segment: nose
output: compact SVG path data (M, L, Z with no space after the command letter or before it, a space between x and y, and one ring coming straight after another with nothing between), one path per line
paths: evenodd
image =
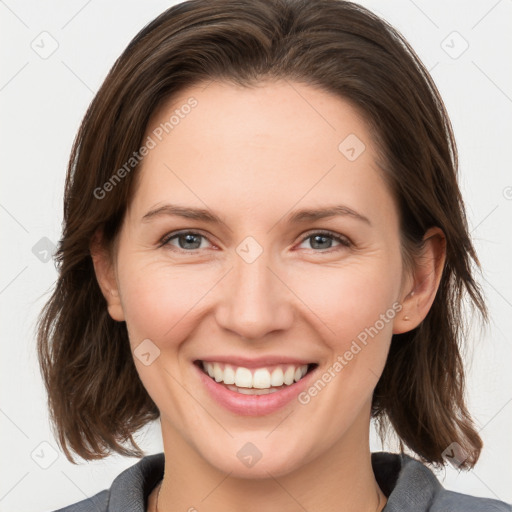
M265 250L256 260L249 262L242 257L235 253L232 269L223 281L221 291L222 297L216 309L216 320L221 327L249 340L256 340L265 338L274 331L285 331L293 325L294 317L293 294L286 282L286 278L276 271Z

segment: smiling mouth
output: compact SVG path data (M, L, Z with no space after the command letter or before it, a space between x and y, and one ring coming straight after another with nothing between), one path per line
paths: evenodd
M194 363L207 375L214 381L232 391L249 395L263 395L277 392L298 382L318 366L315 362L303 365L291 364L280 364L251 369L241 366L237 366L224 363L197 360Z

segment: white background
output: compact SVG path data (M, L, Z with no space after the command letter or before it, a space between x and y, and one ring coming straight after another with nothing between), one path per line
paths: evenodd
M1 347L1 389L0 424L1 440L0 511L44 512L74 503L109 487L114 477L138 460L113 456L101 461L72 465L58 449L49 427L45 394L39 372L35 349L34 322L57 276L53 263L41 261L32 250L34 246L44 251L45 237L55 245L60 237L64 177L72 141L88 105L115 60L138 30L175 2L161 1L49 0L45 2L8 0L0 2L0 38L1 178L0 199L1 247L0 305ZM512 0L453 1L433 0L367 0L360 2L390 22L406 36L432 74L450 113L460 154L461 183L472 235L484 269L481 279L491 313L491 323L486 330L475 329L468 341L468 402L486 446L475 470L460 473L451 467L437 474L446 488L512 502L510 459L512 455L512 276L511 265L512 177L511 166L512 76L510 64L512 45ZM148 454L162 451L159 423L150 426L137 438ZM55 52L44 60L30 45L51 49L52 38L59 44ZM377 441L372 441L373 451L381 448Z

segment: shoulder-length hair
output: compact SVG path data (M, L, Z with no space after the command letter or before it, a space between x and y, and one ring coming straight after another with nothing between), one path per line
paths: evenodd
M113 246L133 191L139 165L125 166L141 146L149 118L166 100L190 86L210 80L226 81L248 87L264 80L283 79L318 87L351 103L366 120L378 150L378 164L399 208L403 261L410 265L428 227L439 226L446 236L446 262L437 294L428 315L416 329L393 337L387 362L373 394L372 415L379 423L382 435L392 425L404 450L404 444L428 463L443 463L442 452L455 441L467 455L464 466L473 467L483 446L465 405L463 364L460 351L464 332L463 301L466 295L487 320L486 306L472 274L472 265L480 266L468 233L463 201L457 182L457 150L449 118L432 78L403 36L386 22L358 4L340 0L191 0L171 7L142 29L119 57L88 108L73 145L65 183L63 231L56 255L58 281L38 320L38 354L48 398L51 421L66 457L74 463L69 448L84 459L101 459L113 451L130 456L144 456L132 435L150 421L159 418L159 411L140 381L133 361L125 323L111 319L91 262L90 242L99 229L108 247Z

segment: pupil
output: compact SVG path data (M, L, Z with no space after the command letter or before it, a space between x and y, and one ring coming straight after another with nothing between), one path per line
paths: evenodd
M181 235L183 236L179 239L184 239L186 240L185 244L180 244L181 248L185 249L186 248L190 249L191 248L198 248L200 244L200 241L198 245L196 240L195 245L197 246L191 247L187 245L186 247L183 245L190 244L194 244L194 239L199 238L195 235L191 234Z
M330 242L330 239L327 237L323 235L314 235L313 238L314 242L313 243L313 247L316 242L318 238L319 239L322 239L326 241L327 243ZM329 248L327 247L314 247L315 248ZM320 242L320 246L322 243L323 242Z
M197 246L199 237L193 234L185 234L180 237L180 240L185 239L185 243L183 244L180 243L181 248L185 249L186 248L199 248L200 242ZM329 237L322 235L315 235L311 238L313 238L313 244L314 248L319 248L323 249L327 248L330 241ZM194 245L194 247L190 247L188 244ZM318 247L318 245L323 246L324 247ZM327 244L327 247L324 246Z

